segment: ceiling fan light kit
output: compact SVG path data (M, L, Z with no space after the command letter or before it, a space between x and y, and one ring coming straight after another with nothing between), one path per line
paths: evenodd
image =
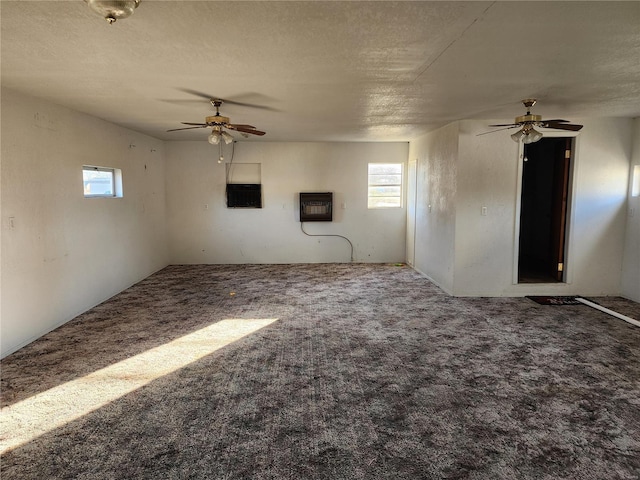
M543 136L543 134L532 127L526 129L524 127L510 137L518 144L521 140L526 144L534 143L540 140Z
M84 0L91 9L103 17L110 24L114 24L116 20L126 18L132 15L139 4L141 0Z
M220 127L214 127L211 134L209 135L208 140L209 143L215 145L219 144L221 140L228 145L234 141L234 137L227 132L221 130Z

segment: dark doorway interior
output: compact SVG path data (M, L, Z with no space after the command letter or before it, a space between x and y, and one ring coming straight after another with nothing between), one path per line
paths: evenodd
M524 167L523 171L520 224L518 283L550 283L563 281L565 236L567 212L567 201L569 186L569 174L572 138L546 137L537 142L524 146Z

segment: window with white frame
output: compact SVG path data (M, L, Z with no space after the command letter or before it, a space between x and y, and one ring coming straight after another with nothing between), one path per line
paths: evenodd
M403 167L403 163L368 163L368 208L398 208L402 207L402 195Z
M83 165L83 188L85 197L122 197L122 177L120 169L105 167Z

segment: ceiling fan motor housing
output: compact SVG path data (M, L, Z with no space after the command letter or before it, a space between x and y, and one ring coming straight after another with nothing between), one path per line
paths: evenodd
M527 114L522 116L516 117L516 118L514 123L518 124L519 123L537 123L542 121L542 116L540 115Z
M206 123L209 124L229 124L230 122L230 118L228 117L223 116L219 115L213 115L215 116L210 116L206 117Z

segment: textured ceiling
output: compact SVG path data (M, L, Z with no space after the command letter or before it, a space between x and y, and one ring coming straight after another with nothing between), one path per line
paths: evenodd
M533 96L540 101L533 111L546 117L572 119L594 116L640 117L640 2L397 2L285 1L240 2L143 0L133 16L109 25L80 1L1 1L1 65L2 85L162 139L187 140L205 139L208 132L203 129L166 133L167 129L180 127L180 121L200 122L214 111L206 101L184 91L191 90L264 107L259 109L225 103L220 110L234 123L251 124L268 133L260 141L406 141L451 121L470 118L509 121L524 112L519 100Z

